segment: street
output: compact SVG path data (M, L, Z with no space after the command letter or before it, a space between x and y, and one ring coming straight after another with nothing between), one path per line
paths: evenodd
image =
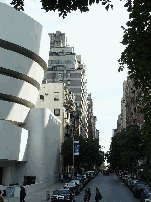
M101 202L139 202L140 200L133 197L133 195L125 184L120 180L118 178L115 173L112 173L108 176L103 176L102 173L99 173L98 176L97 176L82 190L80 194L76 196L76 202L83 202L83 198L85 190L85 189L89 187L91 190L91 202L95 202L95 191L96 187L98 187L103 198L102 198Z

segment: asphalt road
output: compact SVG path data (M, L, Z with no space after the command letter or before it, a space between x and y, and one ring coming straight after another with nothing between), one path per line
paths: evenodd
M108 176L103 176L102 173L99 173L94 179L90 181L88 185L86 185L79 195L75 196L76 202L83 202L83 198L85 190L85 189L89 187L91 190L91 202L95 202L95 193L96 187L98 187L103 198L99 201L102 202L140 202L140 199L138 199L134 198L132 193L124 183L119 179L115 173L112 173Z

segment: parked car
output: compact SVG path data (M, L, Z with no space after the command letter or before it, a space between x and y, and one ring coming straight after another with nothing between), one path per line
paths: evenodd
M79 192L83 189L83 185L80 181L80 180L75 179L70 181L72 184L72 182L77 183L77 186L79 186Z
M96 167L96 170L99 172L97 173L101 172L101 169L99 167Z
M122 175L122 179L123 183L126 183L126 179L127 180L129 176L127 175Z
M142 193L145 188L148 188L149 190L149 186L146 184L141 183L140 185L140 183L136 183L134 187L133 188L133 196L136 198L140 198Z
M89 173L92 177L93 179L95 176L95 172L93 171L87 171L87 173Z
M141 197L140 202L145 202L146 200L144 199L148 199L148 195L151 194L151 189L150 188L148 189L144 189L141 195Z
M88 183L92 180L92 176L89 172L85 172L86 176L88 179Z
M132 179L131 178L127 178L125 183L128 188Z
M131 182L129 188L131 192L133 192L133 188L138 181L139 180L131 180Z
M79 180L81 185L81 189L82 187L82 190L85 185L84 177L81 175L77 175L79 176L74 177L74 180Z
M151 193L148 193L147 197L145 198L144 202L151 202Z
M96 168L94 171L95 176L98 175L98 170Z
M66 183L64 187L68 187L71 191L75 193L76 195L80 193L80 189L78 185L77 186L75 182L68 182L70 183Z
M84 187L87 183L88 185L88 178L86 174L82 174L82 176L84 180Z
M52 195L51 198L51 202L57 202L64 201L65 202L66 201L71 202L75 202L75 194L68 189L59 189L55 191L54 190Z
M103 169L103 175L107 175L108 176L109 175L109 171L107 169Z

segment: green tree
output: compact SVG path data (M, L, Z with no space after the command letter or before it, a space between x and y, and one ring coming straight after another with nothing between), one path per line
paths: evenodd
M127 23L127 28L122 27L124 31L123 39L121 43L125 46L125 50L122 52L121 57L118 61L120 65L119 71L123 71L125 65L127 65L129 77L134 81L134 85L137 90L138 88L140 92L138 96L137 102L141 107L141 112L144 116L144 126L143 133L144 137L148 140L150 136L151 132L151 106L150 108L151 102L151 48L150 44L151 44L151 1L145 0L136 0L132 1L130 0L124 5L128 7L129 16L129 20ZM151 147L148 146L149 152L151 151ZM146 140L145 143L149 143Z
M130 172L134 172L136 170L137 164L140 159L145 157L145 148L142 143L142 135L141 131L137 125L132 125L123 130L119 133L112 137L112 143L111 141L110 151L108 156L108 160L112 168L118 167L126 170L127 168Z
M71 13L71 11L75 11L79 9L81 12L85 12L89 11L89 9L88 7L95 3L99 4L98 3L101 1L103 6L104 4L107 11L109 8L109 7L113 8L113 5L109 3L111 1L109 0L42 0L39 2L42 2L42 10L43 8L46 12L50 11L54 11L58 10L59 14L60 17L61 15L64 19L66 15L67 16L68 13ZM11 6L12 4L16 10L21 11L19 10L24 10L24 0L14 0L11 2Z
M100 166L104 160L102 153L102 152L100 149L99 143L98 139L94 139L90 140L91 139L85 139L85 138L81 136L75 135L74 139L77 141L79 141L80 147L79 151L79 155L74 157L74 162L76 170L77 169L84 168L87 170L92 169L94 165L95 166ZM61 154L63 159L64 165L66 168L68 165L72 166L73 164L73 138L71 137L72 138L68 138L62 143L61 148Z

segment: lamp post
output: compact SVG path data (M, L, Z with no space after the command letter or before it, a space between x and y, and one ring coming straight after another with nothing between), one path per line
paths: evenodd
M73 177L71 178L74 178L74 128L73 131Z
M75 112L73 115L74 121L73 119L74 124L73 129L73 177L71 178L74 178L74 140L75 126Z

